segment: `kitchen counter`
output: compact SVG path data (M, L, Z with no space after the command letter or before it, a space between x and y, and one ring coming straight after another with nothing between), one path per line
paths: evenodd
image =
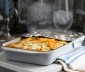
M62 65L58 64L52 64L48 66L42 66L30 64L17 62L7 60L3 52L0 52L0 66L14 71L17 72L15 71L20 72L58 72L62 70Z

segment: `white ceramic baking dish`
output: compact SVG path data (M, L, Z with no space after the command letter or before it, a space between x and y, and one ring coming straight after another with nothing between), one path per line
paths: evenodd
M5 46L10 43L16 42L21 39L20 37L5 43L3 43L1 47L3 50L7 59L10 60L16 61L29 63L43 65L48 65L53 63L58 57L62 55L70 52L74 50L79 46L81 46L82 43L85 37L85 36L82 36L69 43L68 44L61 47L55 50L47 52L43 52L31 51L19 49L9 48Z

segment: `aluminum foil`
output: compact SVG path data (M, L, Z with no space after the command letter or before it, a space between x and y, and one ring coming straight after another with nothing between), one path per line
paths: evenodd
M72 41L76 39L81 36L83 36L83 34L79 32L68 31L64 32L59 30L37 30L30 33L26 34L24 34L25 37L34 36L42 36L52 38L63 40L70 41Z

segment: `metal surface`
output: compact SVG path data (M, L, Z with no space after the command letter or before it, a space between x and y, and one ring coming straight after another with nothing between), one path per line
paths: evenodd
M64 32L59 30L36 30L34 31L24 35L22 35L26 37L33 36L43 36L57 39L69 41L72 41L76 39L81 36L83 36L83 34L79 32L67 31Z

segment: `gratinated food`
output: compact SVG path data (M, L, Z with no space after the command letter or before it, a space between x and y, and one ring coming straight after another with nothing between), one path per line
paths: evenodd
M40 52L44 51L42 52L46 51L49 51L54 50L58 48L67 44L68 42L67 41L59 40L51 38L38 36L31 36L33 37L28 37L20 40L17 42L8 44L7 47L12 48L22 49L34 51L42 51Z

